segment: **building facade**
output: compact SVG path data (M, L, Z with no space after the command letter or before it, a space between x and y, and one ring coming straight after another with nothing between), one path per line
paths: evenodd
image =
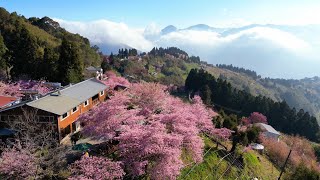
M52 125L53 130L60 141L69 134L79 130L80 128L80 122L77 120L80 115L88 111L101 102L105 101L108 92L107 87L105 84L95 78L92 78L76 84L67 86L62 89L50 93L45 96L33 101L25 102L0 110L0 126L4 127L9 126L11 122L19 119L23 119L26 112L36 113L35 117L37 121L45 126L49 124Z

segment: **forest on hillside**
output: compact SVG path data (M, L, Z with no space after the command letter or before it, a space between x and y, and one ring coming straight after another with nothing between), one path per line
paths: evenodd
M290 108L288 104L284 101L280 102L276 102L269 98L264 96L254 96L243 90L239 90L235 88L229 83L227 81L220 78L216 78L209 73L203 70L192 69L187 77L185 87L188 92L193 94L199 92L204 102L211 106L211 104L219 108L223 108L226 112L235 113L240 116L247 116L252 112L260 112L267 116L269 124L278 130L285 133L303 136L313 141L319 142L320 138L320 129L316 118L303 110L304 109L297 110L294 108Z
M229 82L236 88L240 90L244 90L249 93L255 96L262 95L270 98L275 101L281 101L285 100L288 105L292 108L294 107L297 109L303 109L308 112L319 120L320 118L320 89L318 88L320 85L320 77L315 77L299 79L275 79L267 77L263 78L254 71L229 65L217 65L217 67L206 67L205 69L216 77L218 77Z
M15 12L11 13L7 12L4 8L0 8L0 63L1 79L11 79L15 80L20 79L44 79L50 81L57 81L66 84L72 82L78 82L82 80L83 68L92 65L99 65L101 62L97 47L91 47L88 39L77 34L73 34L60 27L58 23L47 17L40 18L32 17L28 19L21 15L19 15Z

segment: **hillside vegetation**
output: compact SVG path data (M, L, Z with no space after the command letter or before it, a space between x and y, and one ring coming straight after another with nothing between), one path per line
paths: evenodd
M193 68L199 68L200 62L199 57L190 56L184 51L174 47L170 47L168 48L154 48L148 53L144 53L140 55L140 57L134 56L137 54L130 55L128 52L133 50L123 50L119 50L119 54L115 55L111 54L110 56L104 58L101 66L104 70L108 70L113 69L115 70L132 81L138 81L143 80L149 82L159 82L166 85L172 85L183 86L186 78L189 72Z
M114 55L109 56L105 61L108 66L106 69L114 68L123 75L137 81L141 80L156 82L160 82L167 85L173 84L179 86L183 86L188 73L193 68L200 69L204 69L215 77L227 81L235 88L239 90L243 90L255 96L264 96L276 102L285 101L289 106L297 111L301 109L316 117L319 121L320 117L320 89L318 88L320 84L320 78L316 77L312 78L307 78L299 80L292 80L261 78L256 72L232 66L233 65L221 65L213 66L201 61L198 57L193 56L189 57L187 53L180 49L171 47L172 48L155 48L148 53L142 55L140 60L131 60Z
M27 78L36 79L46 79L50 81L57 81L66 83L73 82L77 82L82 79L82 72L84 68L90 65L100 65L100 58L96 47L91 47L88 39L77 34L73 34L60 27L58 23L47 17L39 18L34 17L27 19L23 16L19 15L15 12L11 13L7 12L4 8L0 8L0 61L1 79L9 79L7 78L15 79ZM60 66L62 61L66 62L64 67ZM63 54L63 51L70 53L68 54ZM60 77L67 75L67 78L62 78Z
M302 109L297 112L295 108L290 108L285 101L279 102L274 101L271 99L264 96L254 96L245 91L236 89L229 83L225 80L218 78L218 79L202 69L200 70L192 69L189 74L186 80L185 87L188 92L192 94L199 92L204 102L210 105L212 104L219 108L225 109L229 113L235 113L239 116L249 116L250 113L255 112L259 112L263 114L267 117L270 124L279 131L289 134L298 134L314 141L320 142L320 130L316 118L312 116L307 112Z
M290 107L295 107L297 110L302 109L317 117L318 121L320 118L320 78L318 77L299 79L301 80L285 79L281 79L261 78L256 72L248 70L241 68L234 67L231 65L218 65L215 67L206 67L205 69L216 77L218 77L229 82L235 87L240 90L244 90L249 93L256 96L260 95L268 97L276 101L280 101L285 100Z

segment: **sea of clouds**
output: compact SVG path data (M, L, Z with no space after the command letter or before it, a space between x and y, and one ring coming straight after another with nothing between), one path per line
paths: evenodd
M142 51L149 51L154 47L167 47L174 46L182 49L186 51L191 55L198 55L203 60L213 64L232 64L236 66L248 68L256 71L263 76L286 78L301 78L315 76L320 76L320 65L319 52L320 38L314 35L320 34L319 26L309 26L305 28L290 26L286 27L280 26L257 25L240 28L227 29L223 32L219 32L212 30L206 30L179 29L168 33L163 33L160 28L154 23L149 24L146 28L133 28L124 23L113 22L106 19L86 22L81 22L53 19L59 22L60 26L71 32L79 34L88 38L92 44L96 44L105 48L103 50L107 53L111 53L106 50L110 46L123 47L132 47Z

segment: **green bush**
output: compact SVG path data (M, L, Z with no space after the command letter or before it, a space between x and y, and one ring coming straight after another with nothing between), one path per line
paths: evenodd
M312 167L311 169L307 167L303 164L301 164L293 171L288 173L284 178L284 179L293 180L319 180L320 178L320 173L314 169Z

